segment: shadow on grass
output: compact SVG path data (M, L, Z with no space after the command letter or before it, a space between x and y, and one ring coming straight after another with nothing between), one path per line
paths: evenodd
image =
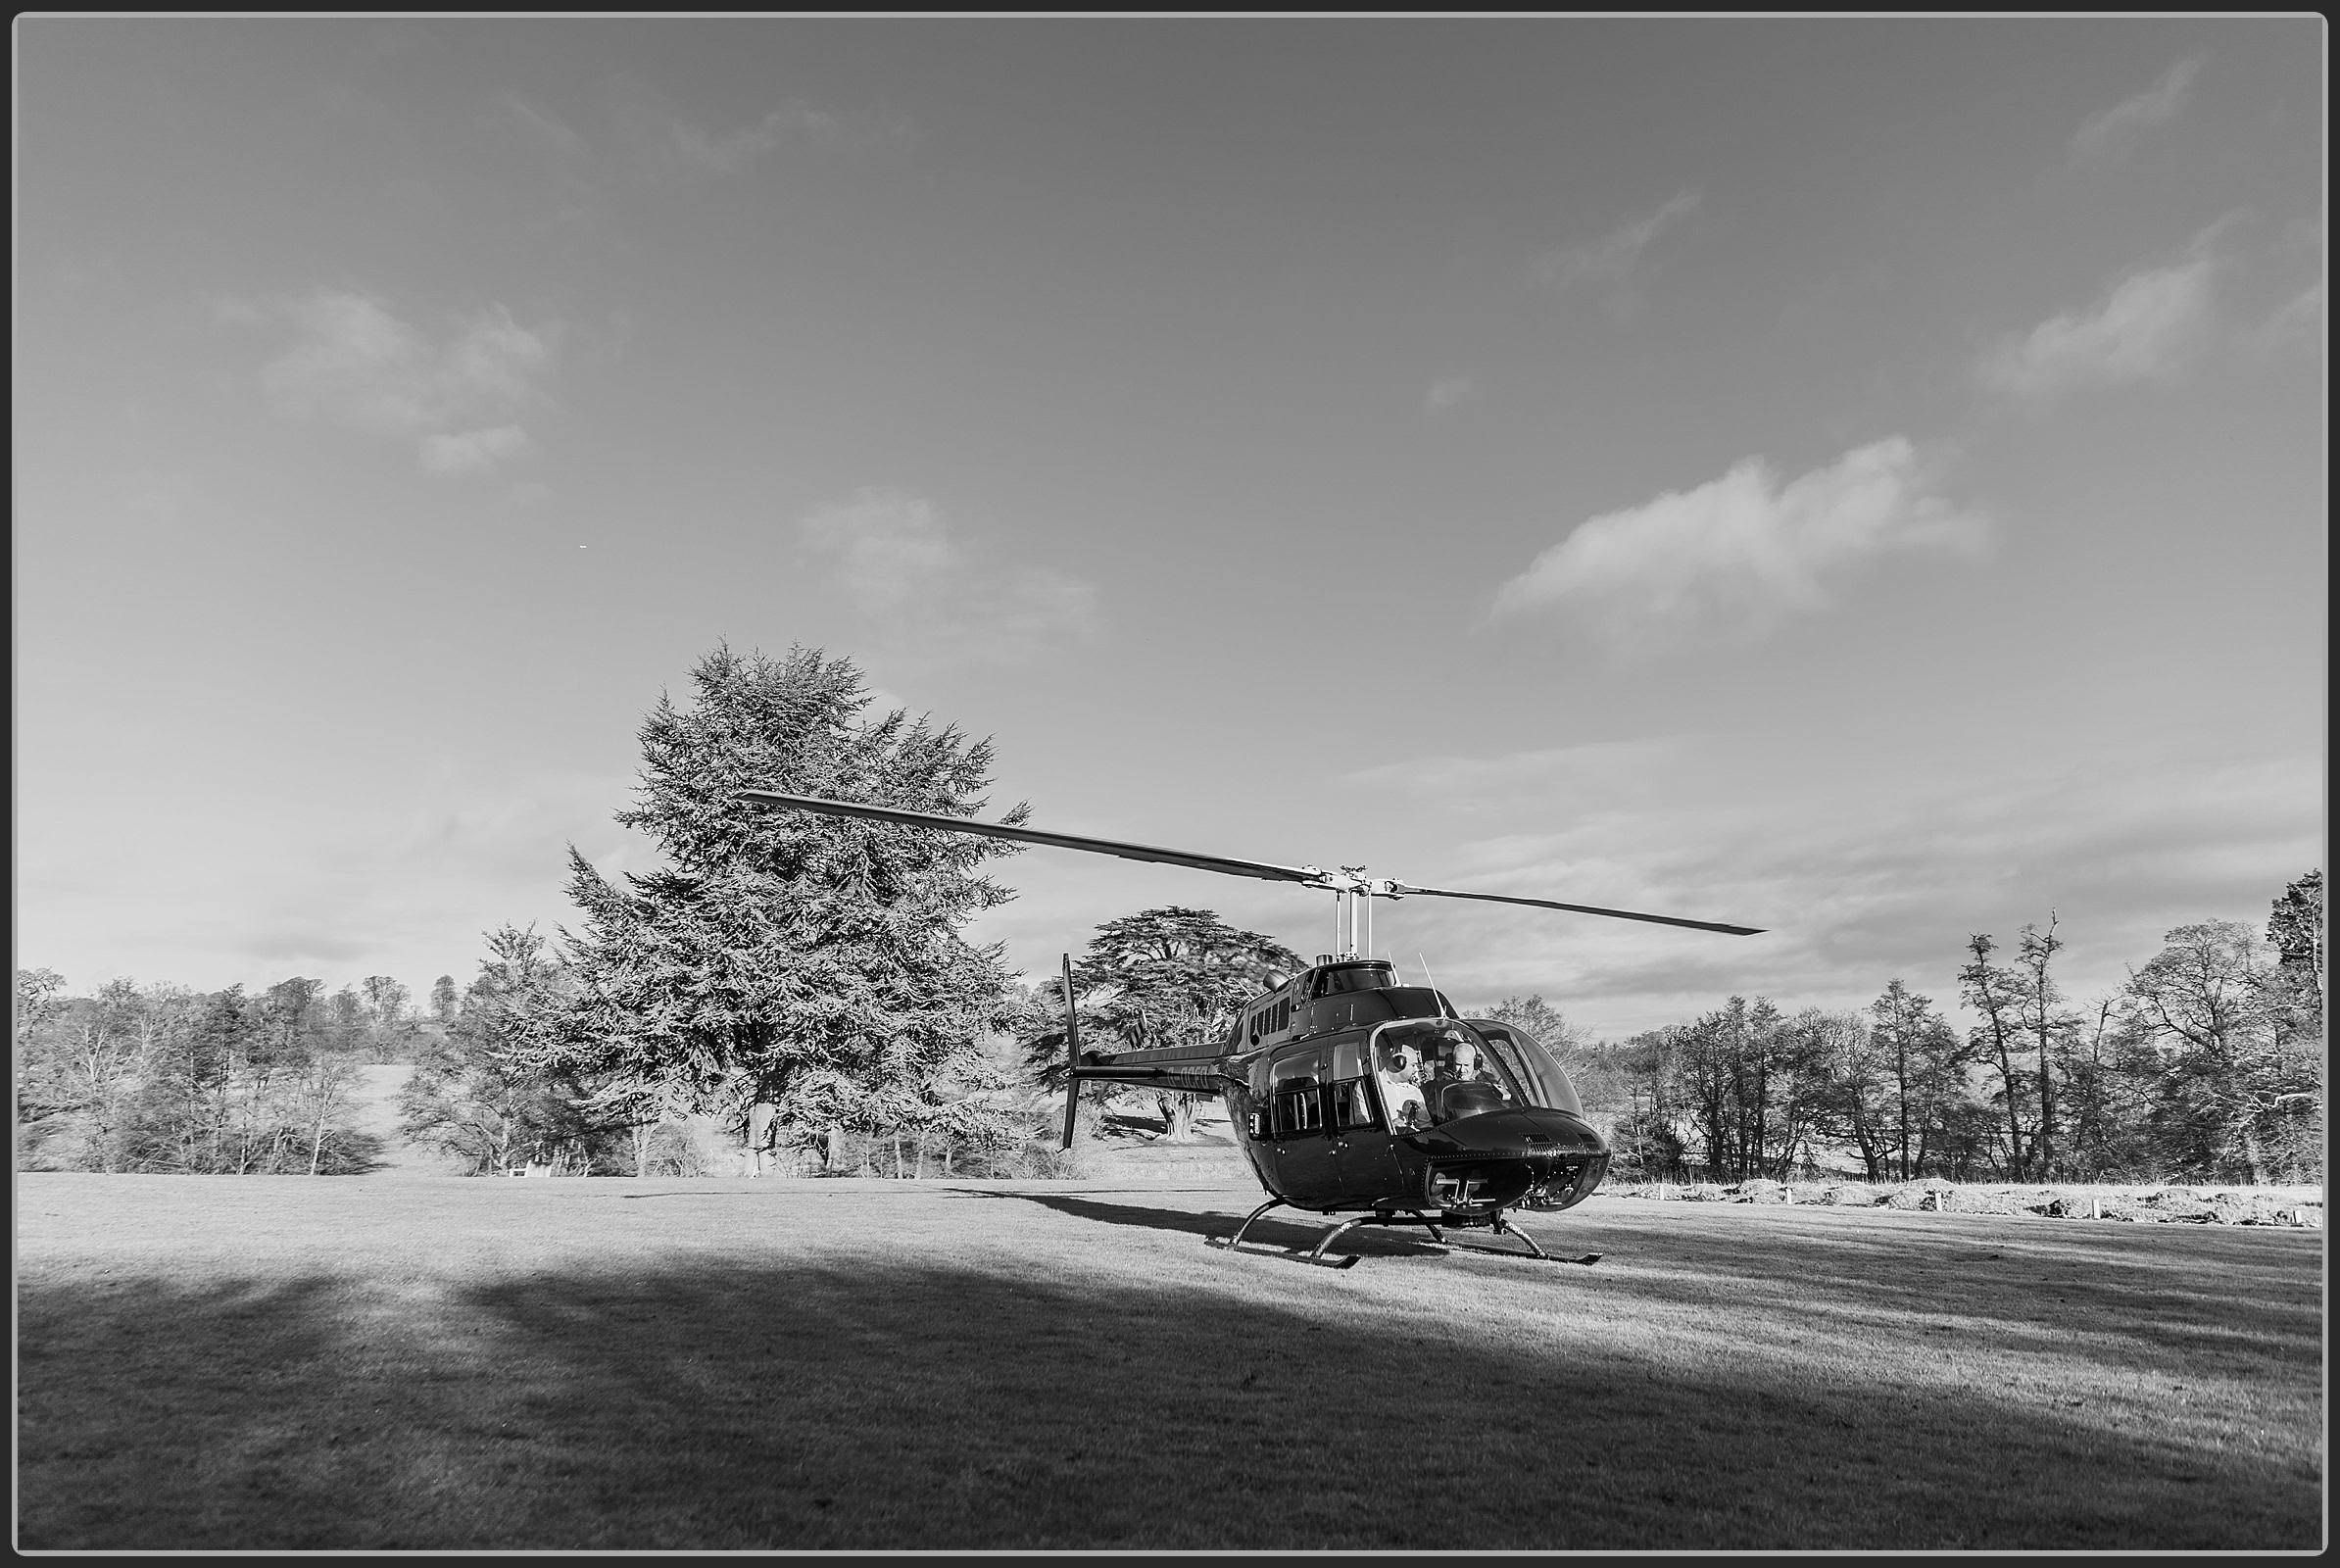
M2154 1236L2127 1226L1979 1216L1904 1215L1884 1222L1828 1215L1810 1226L1780 1215L1754 1231L1724 1213L1690 1220L1709 1236L1738 1242L1700 1250L1695 1271L1671 1280L1669 1290L1681 1302L1720 1314L1765 1309L1817 1310L1838 1321L1961 1320L1974 1315L1974 1302L1988 1301L1983 1317L1995 1348L2090 1362L2109 1373L2131 1372L2147 1362L2174 1376L2265 1368L2272 1347L2315 1345L2322 1335L2321 1301L2297 1288L2301 1256L2316 1251L2315 1237L2202 1228Z
M880 1256L795 1262L676 1252L635 1269L567 1267L442 1283L264 1277L191 1290L158 1277L28 1278L20 1287L20 1544L45 1549L971 1548L2304 1548L2318 1542L2320 1496L2313 1456L2279 1462L2151 1420L2108 1422L1991 1382L1855 1386L1774 1356L1672 1355L1667 1343L1590 1334L1582 1298L1477 1294L1478 1270L1436 1293L1355 1290L1356 1271L1259 1289L1255 1272L1140 1278ZM1684 1286L1665 1277L1601 1279L1610 1315L1679 1313ZM1129 1226L1141 1210L1049 1195L1021 1195L1082 1219ZM2275 1354L2267 1376L2316 1381L2314 1339ZM1151 1228L1202 1232L1225 1221L1185 1214ZM1811 1259L1775 1248L1776 1277Z
M337 1140L338 1164L328 1175L367 1175L391 1168L389 1142L382 1136L364 1131L342 1130Z

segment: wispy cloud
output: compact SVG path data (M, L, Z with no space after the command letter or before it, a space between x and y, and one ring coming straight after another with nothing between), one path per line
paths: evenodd
M429 472L448 475L486 471L499 463L526 452L534 445L523 429L512 424L451 434L433 434L422 443L421 462Z
M510 919L551 933L578 916L562 892L566 848L572 842L604 872L650 870L659 862L656 844L612 819L634 797L633 772L543 772L494 780L457 777L408 776L384 795L361 786L324 812L229 795L205 803L204 831L215 850L224 845L247 874L204 886L208 857L185 852L190 836L182 825L71 841L38 867L22 904L45 950L78 956L68 978L93 985L120 968L107 956L135 953L141 977L216 987L239 980L257 989L296 972L353 981L366 972L398 975L420 996L442 971L466 981L479 956L478 934ZM190 921L182 911L198 906L206 916Z
M1735 743L1678 741L1559 807L1567 827L1481 839L1461 847L1453 861L1408 867L1433 884L1761 925L1767 935L1743 939L1660 931L1647 925L1421 899L1382 911L1382 931L1427 953L1447 991L1468 1004L1538 989L1590 1027L1613 1036L1693 1016L1735 993L1768 995L1785 1005L1863 1006L1896 976L1954 1009L1961 943L1974 930L2012 940L2016 927L2058 910L2071 943L2060 978L2074 998L2105 994L2156 952L2165 930L2214 916L2263 923L2267 901L2316 858L2320 822L2320 769L2315 757L2215 760L2167 736L2107 739L2081 765L2032 764L2009 755L1987 786L1767 758L1765 771L1795 786L1773 788L1759 806L1723 806L1669 785L1684 774L1709 779L1749 765ZM1556 764L1542 760L1491 758L1482 764L1485 783L1507 799L1514 778ZM1476 800L1470 778L1446 778L1435 795L1441 813ZM1497 813L1536 822L1515 801ZM1393 792L1416 782L1393 773Z
M584 150L584 139L561 119L512 93L507 92L498 96L497 103L530 141L546 152L561 157L573 157Z
M2075 162L2105 158L2122 152L2149 128L2171 120L2183 110L2203 62L2198 57L2180 60L2150 86L2088 118L2072 139L2069 156Z
M416 443L418 461L429 471L445 474L483 471L529 449L533 444L512 416L545 402L544 387L553 370L559 322L524 328L500 305L458 319L436 338L399 317L382 298L362 292L321 289L288 303L261 306L235 300L220 303L219 318L240 323L278 323L291 330L293 342L261 369L261 383L275 410L288 416L319 419L381 437Z
M1094 631L1095 585L1056 569L990 562L982 549L953 537L940 512L927 499L873 487L806 515L799 528L805 542L830 562L830 580L856 612L880 624L898 654L915 661L951 660L1019 662Z
M2292 296L2253 333L2250 348L2262 357L2272 357L2323 346L2328 341L2327 293L2325 281L2318 279Z
M2001 339L1977 364L1975 375L1986 388L2022 398L2046 399L2079 387L2175 379L2214 338L2217 282L2224 264L2216 247L2222 224L2215 224L2196 237L2183 258L2169 264L2137 269L2115 280L2088 308L2057 314L2025 333Z
M1617 282L1628 276L1660 234L1695 210L1702 198L1696 190L1684 190L1672 197L1651 213L1617 227L1590 242L1554 248L1537 258L1533 271L1538 280L1557 289L1584 283Z
M1645 779L1684 761L1692 742L1682 736L1652 736L1519 752L1483 759L1458 753L1409 758L1400 762L1381 763L1342 775L1342 783L1377 789L1385 788L1438 802L1441 810L1468 810L1565 797L1580 805L1591 800L1606 802L1645 792Z
M1974 363L1974 380L1986 390L2038 405L2085 387L2147 383L2173 384L2218 362L2254 368L2324 343L2321 221L2295 222L2272 235L2255 215L2237 210L2198 231L2175 258L2137 267L2116 277L2085 307L2059 313L2029 330L2001 337Z
M1762 459L1745 459L1717 480L1584 521L1498 589L1492 610L1497 617L1560 611L1621 650L1644 649L1697 624L1745 633L1762 630L1782 616L1824 610L1832 600L1824 581L1871 558L1905 550L1975 552L1989 537L1986 519L1937 494L1935 466L1906 438L1893 437L1855 450L1783 485Z
M676 119L666 122L665 141L687 166L705 174L737 175L786 146L800 144L865 148L896 147L908 144L915 136L909 120L885 110L835 110L793 98L751 124L727 131L709 130Z
M1434 416L1449 412L1474 395L1477 386L1467 377L1454 376L1438 379L1426 392L1423 403L1424 414Z

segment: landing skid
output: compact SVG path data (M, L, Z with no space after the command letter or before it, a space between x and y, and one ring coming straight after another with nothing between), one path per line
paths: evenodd
M1331 1244L1349 1231L1361 1225L1417 1226L1426 1229L1433 1241L1458 1249L1499 1256L1588 1265L1597 1262L1601 1254L1591 1253L1566 1259L1551 1257L1530 1235L1505 1218L1500 1209L1488 1214L1484 1221L1442 1215L1436 1218L1416 1211L1401 1215L1386 1209L1336 1224L1306 1254L1278 1250L1272 1254L1330 1268L1348 1268L1360 1261L1359 1254L1326 1255ZM1526 1253L1446 1242L1440 1226L1472 1228L1483 1223L1495 1234L1516 1236L1527 1248ZM1272 1199L1251 1212L1231 1238L1207 1237L1206 1245L1241 1250L1243 1238L1253 1223L1274 1208L1289 1206L1280 1199Z
M1354 1266L1360 1259L1355 1253L1334 1258L1324 1257L1325 1249L1335 1237L1350 1227L1343 1224L1325 1237L1314 1250L1305 1254L1294 1254L1278 1250L1269 1255L1290 1257L1297 1256L1298 1260L1328 1267L1342 1268ZM1225 1248L1232 1250L1241 1250L1243 1236L1255 1221L1274 1208L1287 1206L1282 1200L1272 1199L1254 1210L1244 1220L1232 1238L1206 1237L1206 1245Z

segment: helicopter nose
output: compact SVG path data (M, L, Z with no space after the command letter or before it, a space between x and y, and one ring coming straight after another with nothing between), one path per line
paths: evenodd
M1412 1139L1435 1156L1475 1156L1483 1158L1512 1158L1539 1162L1563 1160L1580 1161L1608 1153L1608 1147L1598 1131L1579 1116L1549 1107L1521 1107L1495 1110L1445 1122Z
M1580 1117L1549 1107L1509 1107L1447 1121L1407 1138L1407 1142L1430 1155L1425 1189L1435 1205L1453 1212L1498 1206L1538 1191L1561 1200L1556 1206L1569 1206L1592 1190L1606 1170L1609 1150L1598 1131Z

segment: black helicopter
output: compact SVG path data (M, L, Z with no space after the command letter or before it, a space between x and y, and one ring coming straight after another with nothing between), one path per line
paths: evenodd
M1560 1065L1539 1042L1513 1024L1463 1016L1436 987L1399 984L1390 961L1357 955L1360 915L1370 922L1371 900L1425 896L1505 903L1744 936L1757 928L1515 896L1422 887L1363 875L1364 867L1291 866L765 790L745 790L739 798L752 804L1074 850L1306 886L1336 894L1336 954L1327 955L1244 1004L1224 1041L1107 1054L1080 1050L1068 955L1064 963L1068 1077L1063 1144L1071 1147L1080 1083L1119 1083L1223 1099L1239 1143L1269 1197L1222 1246L1237 1248L1253 1222L1279 1205L1344 1216L1306 1255L1308 1261L1345 1268L1358 1257L1325 1255L1333 1241L1358 1225L1420 1226L1441 1243L1443 1228L1516 1235L1536 1258L1550 1256L1504 1212L1518 1205L1563 1210L1587 1198L1605 1175L1611 1155Z

